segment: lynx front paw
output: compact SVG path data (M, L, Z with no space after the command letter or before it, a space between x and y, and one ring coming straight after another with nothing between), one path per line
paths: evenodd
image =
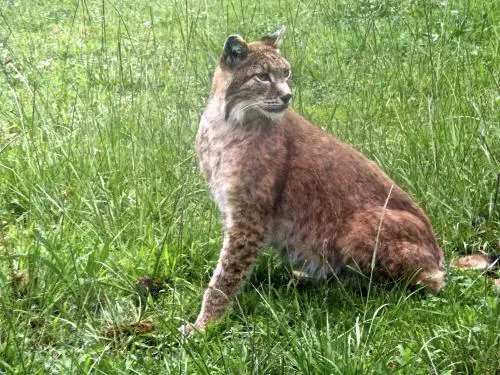
M198 332L202 332L205 330L204 329L193 324L189 323L188 323L180 326L178 330L184 337L188 337Z

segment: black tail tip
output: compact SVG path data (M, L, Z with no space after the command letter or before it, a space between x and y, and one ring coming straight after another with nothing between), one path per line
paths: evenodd
M490 267L493 268L500 268L500 254L492 254L487 256L490 262Z

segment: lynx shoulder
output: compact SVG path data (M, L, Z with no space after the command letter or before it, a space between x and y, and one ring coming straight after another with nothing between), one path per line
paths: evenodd
M392 280L408 278L429 292L438 293L443 286L445 273L443 254L435 239L430 221L422 209L375 164L352 147L315 127L289 107L291 96L288 80L291 75L291 66L280 54L278 47L282 32L278 32L257 42L247 43L239 35L229 36L224 45L223 52L213 78L211 93L202 117L197 138L197 150L201 167L223 217L224 239L217 266L204 294L201 310L195 324L196 329L203 330L208 322L216 320L224 313L229 299L236 294L263 248L269 246L280 252L302 273L308 276L325 279L339 275L360 272L375 280Z

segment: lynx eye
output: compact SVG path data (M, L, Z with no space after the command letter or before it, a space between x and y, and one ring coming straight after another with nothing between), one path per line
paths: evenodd
M262 82L271 82L271 78L269 74L267 73L260 73L255 75L256 79Z
M290 69L285 69L283 73L285 78L286 79L287 79L291 76L291 72Z

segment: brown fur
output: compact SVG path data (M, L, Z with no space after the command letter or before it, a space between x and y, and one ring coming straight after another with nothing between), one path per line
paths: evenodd
M430 221L420 207L374 163L353 148L315 127L291 109L286 109L285 97L289 90L286 78L290 64L279 55L275 36L267 37L261 42L247 44L237 35L228 39L213 81L212 91L200 124L197 140L197 149L201 166L224 219L224 241L216 269L203 298L201 310L195 324L196 329L203 330L206 324L219 318L226 310L228 298L234 296L248 274L264 246L271 245L289 258L291 262L308 276L327 278L353 267L377 279L413 278L413 282L422 284L426 291L437 292L442 288L444 280L444 262L442 252L435 240Z
M464 270L472 270L483 271L483 273L489 274L490 278L492 281L496 291L500 293L500 278L493 278L495 274L498 276L497 270L500 268L500 254L492 254L490 255L482 253L477 253L465 256L454 259L451 263L452 267Z
M460 257L452 261L452 266L461 269L472 269L484 271L491 270L496 266L498 269L500 257L499 255L489 255L482 253L478 253L474 254Z

